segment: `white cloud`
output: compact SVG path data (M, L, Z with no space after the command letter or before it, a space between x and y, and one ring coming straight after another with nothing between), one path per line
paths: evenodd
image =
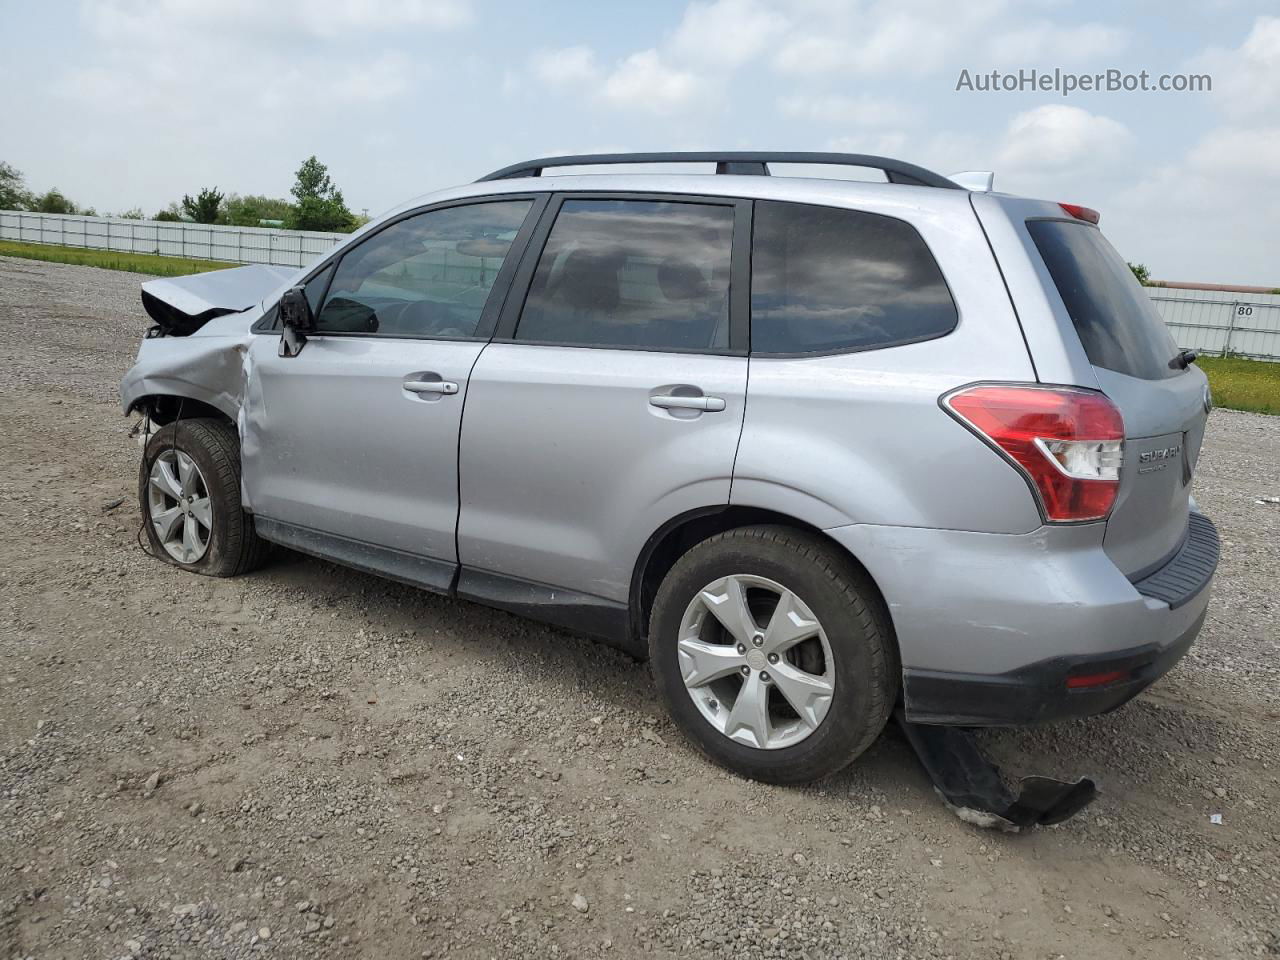
M1262 16L1256 20L1249 34L1240 47L1232 50L1213 47L1192 61L1191 70L1209 72L1214 80L1213 94L1226 112L1234 117L1274 119L1280 111L1280 17Z
M367 62L345 64L338 70L333 87L334 96L340 103L376 103L397 98L409 90L412 71L411 60L399 51L388 51Z
M594 49L581 45L536 53L530 60L531 73L540 83L553 88L581 88L588 98L602 100L612 105L659 115L671 114L714 96L724 73L760 55L773 37L788 27L786 18L755 0L698 0L687 7L679 24L662 46L643 49L626 56L606 71L601 69Z
M1188 171L1209 180L1240 182L1241 178L1254 179L1259 190L1275 196L1274 179L1280 168L1280 127L1251 128L1223 128L1199 141L1188 153L1185 163Z
M137 45L159 42L171 43L183 37L197 41L211 34L234 36L240 43L252 43L264 35L339 38L353 32L385 32L413 28L448 29L468 22L473 14L467 0L241 0L222 0L214 4L204 0L87 0L81 11L90 29L109 42Z
M607 100L615 104L630 106L656 113L667 113L692 102L697 96L702 82L697 75L669 64L656 49L647 49L631 55L621 62L605 81L602 94Z
M226 0L217 4L196 0L100 0L82 5L82 22L92 36L96 57L65 71L51 88L68 101L80 100L105 114L146 112L159 123L200 115L211 132L220 136L240 125L242 133L274 129L286 113L317 104L379 104L404 95L424 68L420 61L389 45L362 56L348 54L350 43L360 35L455 28L470 17L468 0L354 0L348 3L337 0Z
M1059 65L1093 61L1120 53L1129 45L1129 33L1125 30L1096 23L1088 23L1075 26L1038 21L994 34L987 45L987 59L997 64L1044 69Z
M1220 128L1209 131L1183 156L1157 167L1099 202L1104 226L1115 245L1129 260L1146 262L1158 279L1280 286L1280 270L1275 257L1275 223L1280 221L1280 192L1274 189L1275 170L1280 169L1280 126L1264 128Z
M827 142L827 147L830 151L849 153L858 153L882 156L901 157L908 148L908 135L902 131L890 130L866 135L837 137Z
M958 44L963 31L952 24L946 16L924 16L905 13L895 13L877 20L868 35L858 46L855 66L861 72L928 72L938 69Z
M883 74L925 74L943 69L961 55L970 55L985 36L1011 18L1006 0L972 1L958 4L950 0L882 0L873 4L821 3L804 6L804 15L794 18L803 25L783 39L771 61L775 69L787 75L812 76L830 73Z
M912 109L903 104L895 101L863 95L855 97L835 95L820 95L808 96L794 95L780 98L778 102L779 111L785 115L814 121L828 127L881 127L899 125L911 119Z
M1057 175L1069 170L1076 176L1089 170L1096 171L1111 166L1131 148L1134 142L1133 134L1121 123L1108 117L1094 114L1082 108L1058 104L1049 104L1020 113L1010 121L1002 145L997 154L997 171L1030 178Z
M659 115L670 114L704 98L714 86L713 82L671 62L662 52L653 48L634 53L620 61L609 70L602 69L593 48L579 45L555 50L539 51L530 58L530 72L537 81L549 88L579 92L585 99Z
M715 2L694 2L689 5L671 40L670 49L674 56L693 64L709 64L719 67L735 67L755 57L790 26L785 16L753 0L715 0Z
M852 45L839 37L808 34L801 34L786 40L775 55L773 62L776 69L788 74L819 74L845 68L856 59L856 51Z
M543 83L553 87L573 87L593 82L598 78L599 72L595 54L591 48L579 45L555 50L539 51L532 56L530 65L534 76Z

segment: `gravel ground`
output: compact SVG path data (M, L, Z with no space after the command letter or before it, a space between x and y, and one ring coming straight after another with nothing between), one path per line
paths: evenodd
M134 275L0 258L0 525L0 953L7 957L622 957L679 952L708 957L1093 958L1243 957L1280 955L1280 852L1276 572L1280 567L1280 507L1255 502L1280 493L1280 418L1215 411L1197 481L1197 496L1224 533L1224 555L1206 628L1193 652L1160 685L1114 715L1037 730L987 734L987 747L1017 771L1096 775L1104 792L1092 808L1068 824L1015 837L964 826L941 807L901 737L890 730L853 769L809 789L783 789L748 782L705 763L661 715L645 668L609 650L532 623L284 553L252 577L211 581L146 558L137 545L136 448L116 405L116 388L144 328Z

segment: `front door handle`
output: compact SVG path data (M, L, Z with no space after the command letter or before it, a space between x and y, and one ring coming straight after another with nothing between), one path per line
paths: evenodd
M709 412L719 412L725 410L727 404L723 398L711 396L656 395L650 397L649 403L653 406L665 409L684 409Z
M413 393L425 394L455 395L460 391L457 382L438 380L405 380L402 385L405 390Z

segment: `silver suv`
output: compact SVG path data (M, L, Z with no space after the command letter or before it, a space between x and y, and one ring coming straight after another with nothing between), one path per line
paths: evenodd
M901 161L860 155L729 153L583 156L534 160L402 206L301 272L258 265L143 285L142 301L155 322L121 388L124 410L144 412L148 430L138 489L153 552L192 572L228 577L256 567L270 542L441 593L485 603L595 636L651 661L658 689L679 726L710 757L750 777L776 782L810 781L847 765L876 738L896 705L914 723L972 726L1037 722L1113 710L1151 683L1184 654L1202 626L1218 552L1217 534L1189 493L1210 402L1205 376L1180 352L1089 208L997 194L972 175L951 180ZM563 166L712 162L718 175L551 174ZM883 183L774 176L785 163L846 164L883 171Z

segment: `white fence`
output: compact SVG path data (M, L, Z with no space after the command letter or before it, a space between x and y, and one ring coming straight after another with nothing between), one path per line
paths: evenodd
M304 267L347 238L346 234L124 219L0 211L0 239L231 262ZM1208 354L1232 353L1257 359L1280 360L1280 295L1236 293L1151 286L1147 291L1180 347Z
M1151 287L1147 291L1179 346L1207 354L1230 353L1257 359L1280 360L1280 295L1231 292L1159 287Z
M116 218L0 211L0 239L137 253L156 254L195 259L301 267L313 261L347 238L349 234L198 224L182 222L151 221Z

